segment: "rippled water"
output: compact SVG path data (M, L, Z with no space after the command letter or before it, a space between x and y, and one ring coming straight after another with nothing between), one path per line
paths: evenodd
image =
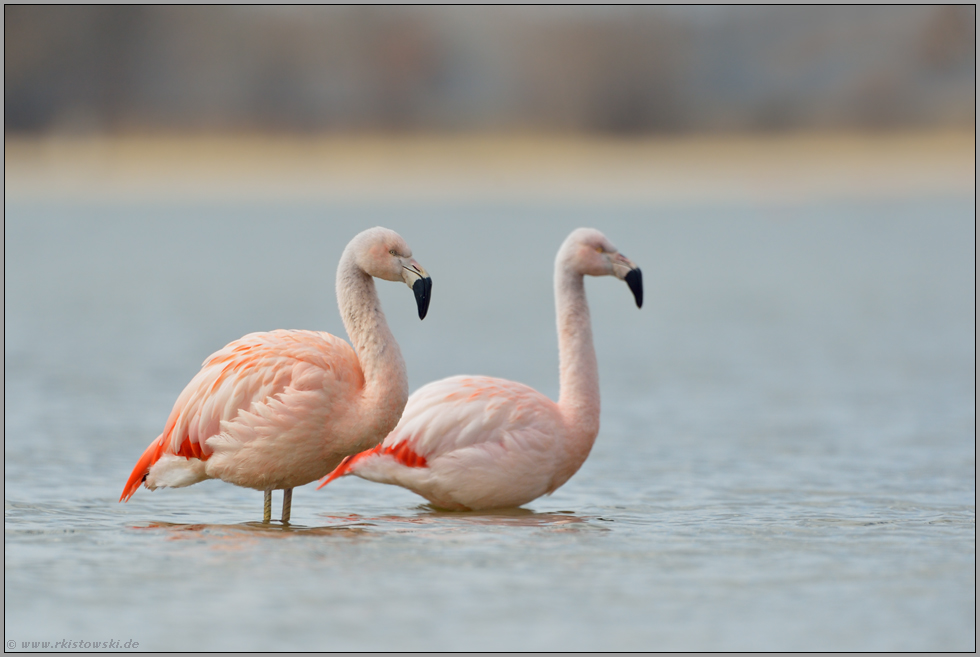
M16 651L33 641L137 641L140 649L491 650L975 650L975 205L970 197L925 197L903 201L681 206L530 203L207 203L6 201L5 209L5 641ZM308 485L294 492L292 529L259 526L262 494L211 481L181 490L139 491L128 505L116 502L135 460L161 428L176 396L209 353L249 331L308 327L344 335L332 291L337 258L349 237L376 223L397 229L435 280L429 318L419 323L410 290L381 283L382 302L407 359L412 387L457 372L507 376L557 395L557 364L551 282L553 254L566 234L579 224L598 227L644 269L647 305L637 311L625 284L609 279L587 281L602 379L602 429L590 459L564 488L517 511L442 514L404 490L347 478L319 491Z

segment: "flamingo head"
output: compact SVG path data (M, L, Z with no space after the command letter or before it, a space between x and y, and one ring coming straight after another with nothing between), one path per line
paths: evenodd
M363 232L357 240L357 263L364 272L371 276L385 280L405 282L415 294L420 320L426 316L431 296L432 281L426 271L412 256L412 252L406 241L397 233L385 228L377 227Z
M589 228L581 228L572 232L566 240L559 252L559 261L563 260L576 271L582 275L599 276L611 275L626 282L633 294L637 307L642 307L643 297L642 275L639 267L617 249L600 231Z

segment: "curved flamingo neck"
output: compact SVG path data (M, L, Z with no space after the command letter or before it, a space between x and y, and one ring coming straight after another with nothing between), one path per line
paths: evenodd
M599 431L600 400L597 359L594 349L590 315L585 293L583 275L574 270L561 251L556 261L555 278L555 293L558 333L560 368L560 392L558 406L572 441L583 448L587 454Z
M380 305L373 278L357 264L355 243L351 243L345 251L338 266L337 281L337 297L343 322L358 358L365 380L360 402L364 410L359 416L370 420L371 426L366 428L369 434L380 433L382 438L397 424L408 398L408 379L405 363L399 347L390 330ZM373 446L377 440L367 446Z

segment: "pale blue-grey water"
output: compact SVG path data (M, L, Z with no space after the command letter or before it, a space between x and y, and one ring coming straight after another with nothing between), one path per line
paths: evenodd
M137 642L140 650L975 650L975 202L971 196L931 196L879 201L828 200L790 203L625 204L534 202L146 202L6 200L5 205L5 643L14 652L33 642ZM293 531L260 528L262 494L214 481L179 490L139 491L128 505L116 501L136 459L161 429L177 395L210 353L247 332L277 328L316 328L343 336L333 289L337 259L351 235L374 224L401 232L435 281L429 317L419 322L410 289L379 282L384 308L406 358L412 387L458 372L504 376L557 395L557 358L551 278L554 252L572 227L596 226L643 268L647 303L638 311L625 284L609 278L588 280L603 396L602 429L588 462L564 487L516 512L457 514L435 512L410 492L346 477L317 492L311 484L294 492Z

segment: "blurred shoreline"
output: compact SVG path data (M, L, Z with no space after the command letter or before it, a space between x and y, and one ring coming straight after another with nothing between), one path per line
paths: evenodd
M944 129L885 132L813 132L637 137L526 134L298 135L246 134L78 136L5 136L5 201L60 201L145 199L200 201L228 198L274 201L404 201L511 200L633 202L786 202L820 198L898 198L932 194L976 194L975 131Z

